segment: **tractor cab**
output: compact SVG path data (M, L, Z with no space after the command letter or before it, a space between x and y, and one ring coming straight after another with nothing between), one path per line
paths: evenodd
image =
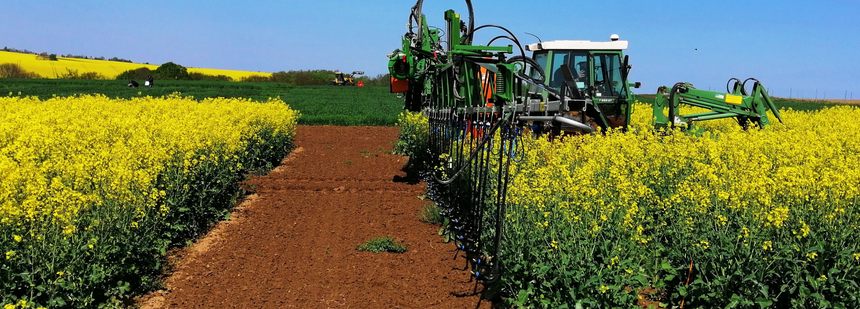
M627 77L630 67L622 51L627 49L629 42L620 40L617 35L612 35L609 41L597 42L578 40L566 40L548 41L527 45L526 50L533 52L532 58L543 68L545 79L543 87L535 85L528 89L548 107L556 107L549 102L559 100L557 111L564 116L595 127L610 128L626 128L629 124L633 96L629 89L630 85L638 89L639 83L628 83ZM531 72L533 76L538 75Z

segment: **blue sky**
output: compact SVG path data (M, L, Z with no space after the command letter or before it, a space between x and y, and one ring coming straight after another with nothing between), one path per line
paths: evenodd
M860 98L860 31L860 2L853 0L815 1L543 1L474 0L476 25L495 24L509 28L524 45L535 41L524 32L535 33L544 40L570 39L605 40L614 32L630 42L631 79L644 83L638 93L653 93L658 86L686 80L703 89L723 89L728 78L757 77L775 96L814 97L843 98L847 92L856 99ZM39 52L117 57L155 64L171 61L187 66L267 72L316 69L364 70L369 76L387 72L385 55L399 46L400 38L405 31L412 0L320 1L258 1L240 2L204 1L39 1L3 0L0 24L0 45ZM463 0L425 0L424 11L431 25L444 27L443 11L450 8L466 15L466 6ZM475 43L482 43L501 33L494 30L477 32Z

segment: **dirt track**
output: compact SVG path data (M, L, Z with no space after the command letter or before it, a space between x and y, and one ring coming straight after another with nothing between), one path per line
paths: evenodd
M403 179L406 175L401 169L407 161L405 157L387 154L397 137L397 129L380 127L299 127L296 144L299 148L277 169L268 175L251 179L246 183L255 189L255 194L239 207L230 221L220 223L204 239L176 254L177 265L172 276L166 280L167 290L149 294L138 302L145 308L491 308L491 303L481 300L474 291L481 289L464 269L465 261L462 256L455 257L454 245L441 243L437 226L420 222L416 215L424 202L417 198L423 191L423 184L410 184ZM355 247L372 238L390 235L408 245L408 252L402 254L359 252Z

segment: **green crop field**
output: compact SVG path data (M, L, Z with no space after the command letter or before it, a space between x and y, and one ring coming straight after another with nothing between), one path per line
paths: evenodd
M43 100L55 96L71 96L81 94L102 94L111 98L131 98L145 96L162 97L176 92L199 99L218 97L235 98L247 98L257 101L262 101L279 97L292 108L301 112L298 124L305 125L370 125L393 126L402 108L402 100L389 93L388 87L346 87L324 86L293 86L282 83L264 82L182 81L155 81L155 87L128 88L125 80L61 80L39 79L1 79L0 84L0 95L27 96L36 96Z

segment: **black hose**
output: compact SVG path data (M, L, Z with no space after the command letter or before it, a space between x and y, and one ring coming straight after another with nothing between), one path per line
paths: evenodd
M508 33L517 46L520 50L523 57L525 57L525 53L521 43L519 41L516 36L512 32L505 28L501 26L488 24L489 25L483 25L479 27L476 28L469 33L469 37L468 41L471 42L474 32L481 29L491 27L500 29Z
M452 183L465 169L471 162L476 156L478 152L482 150L487 141L492 139L496 131L504 119L499 117L499 120L494 124L489 133L485 135L481 142L477 145L477 149L469 156L467 163L454 174L447 180L441 180L434 172L433 175L437 183L446 185Z
M465 0L466 2L469 14L469 23L467 31L467 35L468 41L467 39L466 44L471 45L472 41L472 34L475 30L474 29L474 13L472 5L471 0Z
M733 89L730 89L730 85L732 81L736 81L736 83L740 83L741 81L737 78L730 78L727 82L726 86L727 92L728 93L733 93Z
M469 18L469 22L467 32L465 37L467 38L467 44L471 44L472 40L471 34L474 30L474 12L471 0L465 0L468 10ZM411 14L410 19L414 17L415 21L419 21L422 14L423 0L417 0L416 4L413 7L410 14ZM419 40L421 39L419 36Z
M529 77L534 82L539 84L543 84L546 79L545 73L543 69L540 64L536 62L533 58L529 57L521 56L517 55L506 60L507 65L508 64L516 62L522 62L531 66L539 73L541 79L536 79ZM522 68L525 69L525 66Z
M669 115L670 127L673 131L675 127L675 118L674 109L675 107L673 103L674 103L674 98L680 87L683 86L683 82L679 82L675 84L674 84L671 90L668 104L669 108Z
M497 36L490 40L486 45L488 46L492 45L493 42L498 39L508 39L512 41L514 41L514 39L508 36L500 35L501 36Z
M760 81L755 78L749 78L745 80L744 80L742 84L742 90L743 88L742 94L747 95L748 95L746 92L746 85L747 81L753 80L756 84L760 84ZM754 83L753 87L752 91L755 91L755 85Z

